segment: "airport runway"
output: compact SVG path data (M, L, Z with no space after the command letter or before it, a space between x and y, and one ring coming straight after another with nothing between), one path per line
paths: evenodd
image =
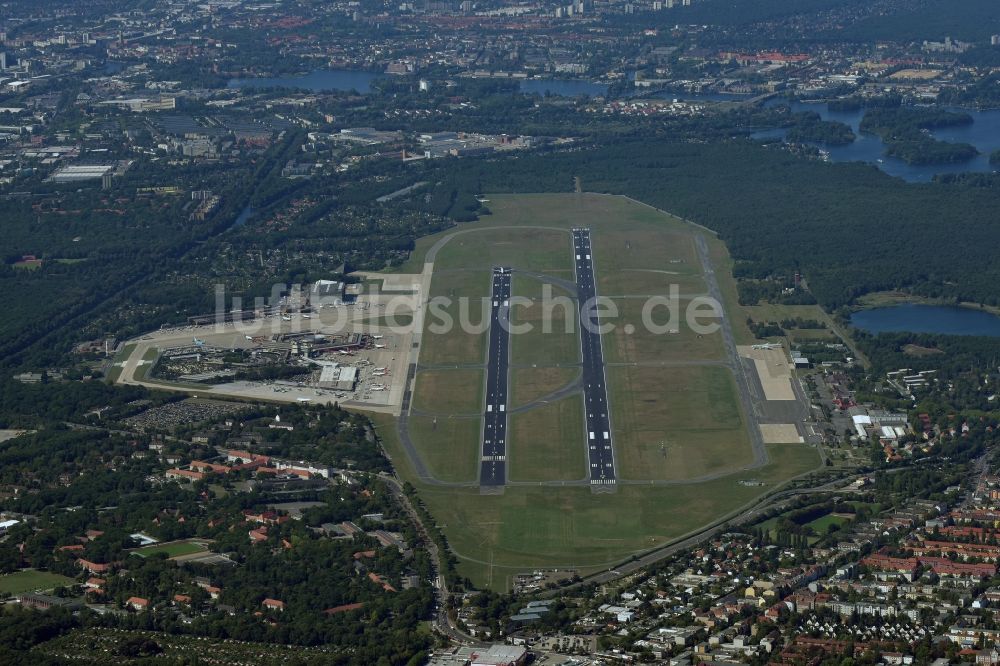
M611 435L610 411L608 405L605 371L599 326L599 316L595 302L597 296L589 229L574 229L575 272L581 328L580 332L583 364L583 384L585 397L587 441L589 461L589 477L591 486L612 485L616 484L616 476Z
M493 269L490 329L486 386L486 408L483 428L480 473L480 487L502 487L506 481L506 434L507 420L509 353L509 333L507 321L509 314L509 301L511 293L511 273L509 268L497 267Z

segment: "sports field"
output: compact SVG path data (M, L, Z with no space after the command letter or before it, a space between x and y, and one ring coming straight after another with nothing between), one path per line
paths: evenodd
M143 557L150 557L161 553L166 554L168 558L171 558L205 552L207 550L204 545L195 542L187 541L178 541L161 544L157 544L137 549L132 552Z
M0 594L11 596L33 591L43 591L52 589L56 587L73 584L73 580L64 576L50 572L33 570L25 570L0 576Z
M414 448L436 483L420 481L405 450L392 416L371 415L400 475L414 483L460 559L460 572L479 584L505 589L512 574L540 566L594 571L697 529L819 465L815 450L803 445L767 445L770 462L755 468L749 428L731 355L721 332L692 330L685 315L693 299L707 295L710 288L703 263L705 249L722 293L722 308L739 343L751 340L731 275L731 263L723 243L704 230L621 197L583 194L559 195L490 195L491 216L421 240L404 270L420 271L426 259L433 264L431 296L468 297L474 304L445 303L441 310L456 317L463 306L472 322L482 322L490 292L491 266L512 266L510 396L507 437L507 484L502 493L481 495L476 484L482 421L475 413L481 411L487 330L434 332L426 319L408 431ZM613 309L602 314L601 323L610 326L603 339L618 484L610 494L590 492L577 315L571 306L544 313L540 299L544 288L557 298L573 296L573 239L567 232L575 227L590 227L598 292L611 298ZM534 324L531 333L517 334L518 324ZM719 322L718 314L700 319L702 323ZM650 297L660 297L655 309L646 305Z

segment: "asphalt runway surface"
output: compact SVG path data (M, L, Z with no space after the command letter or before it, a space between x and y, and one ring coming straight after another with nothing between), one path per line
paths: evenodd
M616 484L616 474L611 435L610 412L608 404L605 372L600 329L599 314L596 307L596 286L589 229L574 229L575 272L581 328L580 332L583 364L583 382L586 412L586 422L590 485L595 486Z
M509 384L508 374L509 368L509 301L511 293L511 273L509 268L498 267L493 270L487 370L486 399L480 469L480 487L503 486L506 481L506 449L507 411Z

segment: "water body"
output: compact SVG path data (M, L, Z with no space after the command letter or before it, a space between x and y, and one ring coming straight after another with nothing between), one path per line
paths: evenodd
M588 96L593 97L606 95L609 85L583 80L541 79L525 79L520 82L519 88L522 93L530 94L549 95L568 97Z
M253 214L254 214L255 210L249 203L241 212L229 228L229 230L244 226Z
M661 91L650 96L655 99L675 100L690 102L697 102L701 101L710 102L739 102L751 99L754 95L745 95L741 94L709 92L705 93Z
M829 159L834 162L864 162L874 164L887 174L901 178L909 182L928 182L937 174L973 172L990 172L996 170L989 162L989 153L1000 148L1000 111L995 110L985 111L951 108L952 111L968 113L975 121L970 125L933 130L932 135L941 141L969 143L977 148L981 154L971 160L953 164L911 165L901 159L885 156L886 146L878 136L861 134L859 129L865 110L831 112L826 103L791 102L790 106L794 112L812 111L817 113L825 120L840 122L853 128L857 138L854 142L845 146L828 146L816 145L829 153ZM769 130L755 134L752 138L763 139L785 138L786 130ZM787 100L774 99L767 101L766 105L788 104Z
M932 333L938 334L1000 337L1000 317L982 310L953 306L944 306L917 304L903 304L858 311L851 316L851 324L855 327L872 333L893 332Z
M371 89L371 83L380 76L375 73L356 70L316 70L305 75L267 78L240 78L232 79L227 82L227 88L266 88L271 87L278 88L301 89L313 92L348 91L355 90L360 93L368 93Z

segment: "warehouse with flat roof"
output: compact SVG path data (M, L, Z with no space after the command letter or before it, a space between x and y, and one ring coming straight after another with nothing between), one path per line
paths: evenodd
M319 380L319 386L322 388L346 391L350 391L354 390L357 380L357 368L351 366L329 365L325 365L321 370Z

